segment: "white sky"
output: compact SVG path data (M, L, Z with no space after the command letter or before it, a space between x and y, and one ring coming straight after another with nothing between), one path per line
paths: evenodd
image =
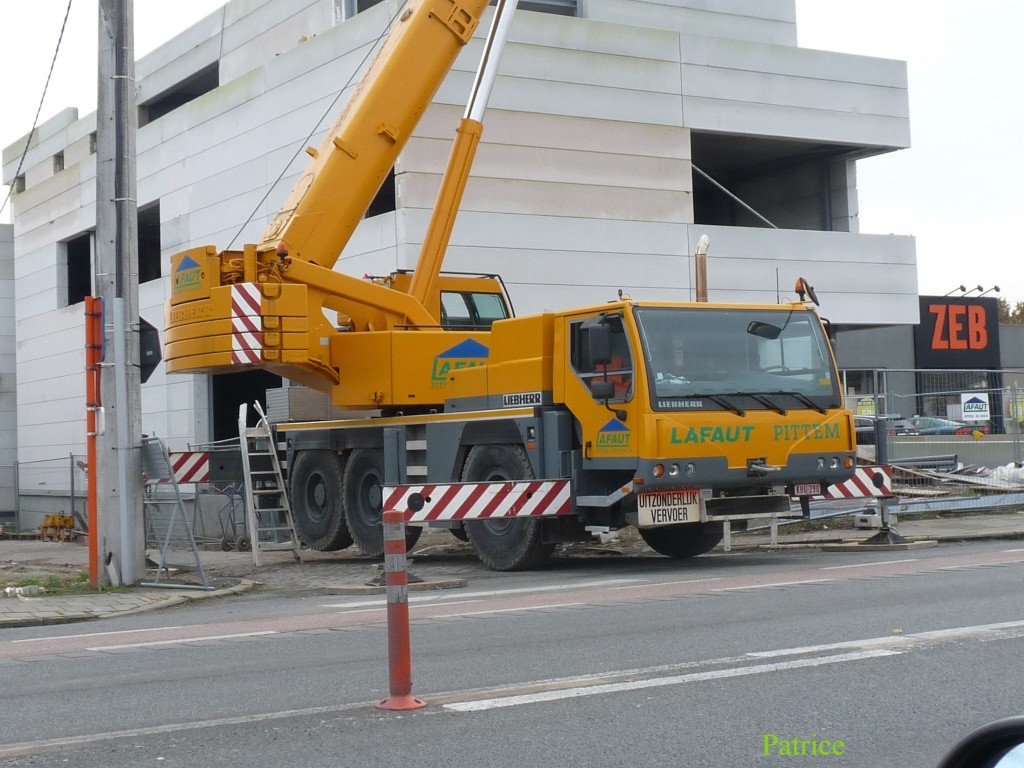
M972 4L947 0L796 0L799 45L908 61L912 148L857 163L861 232L916 235L920 293L943 295L958 285L1000 287L1002 296L1011 302L1024 301L1024 273L1021 242L1014 238L1024 170L1024 160L1017 138L1024 121L1020 77L1024 72L1020 34L1024 26L1024 4L1018 0L976 0ZM0 29L4 29L4 43L0 48L0 71L5 72L4 109L0 116L0 149L27 133L35 116L68 4L66 0L0 0ZM83 117L95 109L97 0L73 0L65 34L40 116L42 122L67 106L76 106ZM221 6L224 0L134 0L136 55L141 56ZM0 213L0 222L10 222L9 206ZM0 203L7 195L0 185Z

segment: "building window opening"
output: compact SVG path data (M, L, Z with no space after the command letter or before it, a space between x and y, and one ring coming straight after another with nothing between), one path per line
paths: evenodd
M388 174L374 198L371 202L364 217L369 218L384 213L395 211L397 207L396 196L396 186L395 171L393 167Z
M149 123L192 101L202 95L219 87L219 63L213 63L181 81L152 99L139 105L138 122L140 127Z
M257 400L266 411L266 390L282 387L282 378L263 370L251 370L237 373L211 375L212 387L213 441L226 440L238 437L239 406L243 403L247 404L247 426L256 426L258 416L253 405Z
M140 284L160 278L162 265L161 250L160 215L160 206L158 202L139 210L137 223L138 231L138 279Z
M84 298L92 294L92 264L91 260L92 242L92 233L88 232L63 243L62 248L65 265L64 271L66 291L64 305L69 306L82 302Z

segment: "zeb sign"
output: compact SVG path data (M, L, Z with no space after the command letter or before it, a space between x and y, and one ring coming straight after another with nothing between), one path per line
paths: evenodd
M998 327L998 306L995 298L967 298L920 296L920 323L914 330L916 364L920 368L1000 368Z

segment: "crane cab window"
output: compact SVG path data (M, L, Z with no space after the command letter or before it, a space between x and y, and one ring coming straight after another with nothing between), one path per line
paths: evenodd
M501 295L495 293L442 291L440 296L441 302L442 327L449 329L472 330L488 330L495 321L509 317L508 309Z
M626 402L632 399L633 391L633 358L621 316L607 316L603 322L609 326L611 354L608 364L595 363L591 361L584 320L570 323L570 364L576 374L589 390L591 382L607 380L614 385L613 402Z

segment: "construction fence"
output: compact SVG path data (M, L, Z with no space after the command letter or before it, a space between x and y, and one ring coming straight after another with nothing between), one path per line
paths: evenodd
M239 443L237 439L200 446L190 446L190 451L171 454L182 495L185 499L187 520L197 545L202 548L247 550L250 543L246 522L244 482ZM15 527L18 531L28 532L39 530L48 514L72 515L76 531L87 531L87 464L85 455L69 454L62 457L17 463L15 472L17 505ZM147 524L147 546L157 543Z
M964 511L1024 505L1024 469L1022 465L1022 432L1024 428L1024 370L970 370L877 369L842 371L846 403L854 414L857 427L859 460L866 464L890 464L893 468L893 490L897 498L897 509L905 513L932 511Z

